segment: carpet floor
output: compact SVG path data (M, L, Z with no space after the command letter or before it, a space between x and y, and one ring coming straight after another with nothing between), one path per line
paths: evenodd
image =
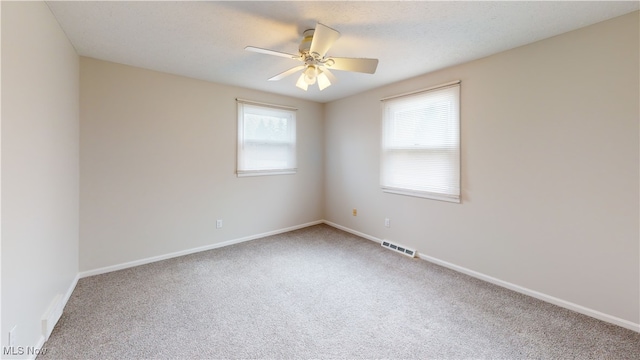
M640 334L494 285L418 259L413 259L391 252L374 243L326 225L318 225L248 242L87 278L80 280L50 338L45 344L46 353L38 359L640 359Z

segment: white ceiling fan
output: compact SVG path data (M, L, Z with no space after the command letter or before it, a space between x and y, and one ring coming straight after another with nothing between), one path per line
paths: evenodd
M300 61L305 65L300 65L283 72L267 80L277 81L298 71L303 71L297 82L296 86L306 91L309 85L314 85L317 81L320 91L336 82L336 78L329 70L339 70L374 74L378 64L378 59L358 58L348 58L327 56L327 51L340 36L338 31L320 23L317 23L316 28L304 31L302 40L299 47L299 52L297 55L250 46L245 47L245 50L270 55L280 56Z

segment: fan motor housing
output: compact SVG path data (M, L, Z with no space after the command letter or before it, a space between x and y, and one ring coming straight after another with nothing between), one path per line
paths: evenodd
M299 47L299 51L302 53L307 53L309 52L313 37L314 31L314 29L308 29L304 31L302 40Z

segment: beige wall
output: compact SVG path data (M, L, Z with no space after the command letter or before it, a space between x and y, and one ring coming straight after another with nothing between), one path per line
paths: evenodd
M479 60L394 84L328 104L325 110L326 190L325 219L347 228L414 247L421 253L483 274L636 324L640 323L639 202L639 60L638 11L628 15ZM461 79L462 205L383 193L379 190L380 98L457 80ZM391 228L384 228L384 217L391 218ZM351 216L351 208L358 208L358 217Z
M2 346L8 346L8 332L16 325L17 346L36 346L41 340L41 317L57 294L65 295L73 285L78 273L79 143L79 58L45 3L15 3L2 1L2 121L1 125L2 211Z
M81 57L81 137L81 161L80 270L87 271L214 244L321 220L323 215L323 110L321 104L245 89L217 84ZM235 97L297 107L298 174L239 178L235 175L237 115ZM215 219L223 219L223 229L215 229Z

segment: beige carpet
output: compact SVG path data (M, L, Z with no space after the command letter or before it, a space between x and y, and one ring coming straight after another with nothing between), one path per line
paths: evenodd
M81 279L49 341L45 345L47 352L41 359L399 359L640 359L640 334L516 293L423 261L399 255L371 242L325 225L320 225L240 244L97 276Z

